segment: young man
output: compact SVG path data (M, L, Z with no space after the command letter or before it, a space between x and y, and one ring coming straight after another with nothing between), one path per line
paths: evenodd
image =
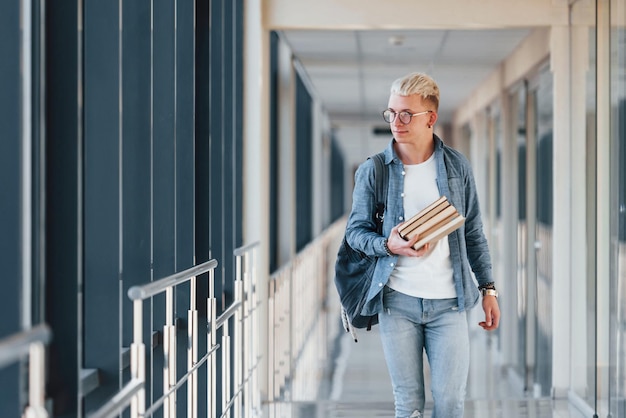
M350 246L367 254L379 256L363 314L379 313L379 325L386 360L392 382L397 418L422 417L425 400L423 368L423 350L427 355L431 371L431 389L434 401L433 418L463 418L466 385L469 368L469 336L466 311L478 303L481 293L485 320L478 324L486 330L498 328L500 314L495 287L492 279L490 255L483 228L474 180L469 162L462 154L445 145L432 131L438 117L439 89L434 80L425 74L412 73L392 83L388 107L383 113L384 120L390 124L393 138L384 152L389 181L382 236L378 234L372 218L375 209L374 164L370 159L365 162L356 171L352 210L346 227L346 237ZM406 240L399 235L398 226L444 194L465 220L464 225L446 237L416 250L412 248L418 237ZM477 287L472 277L472 271L478 283Z

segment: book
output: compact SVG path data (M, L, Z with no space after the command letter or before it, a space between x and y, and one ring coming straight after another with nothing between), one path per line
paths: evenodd
M412 248L417 250L426 244L435 242L446 236L463 225L465 218L459 214L455 207L448 202L445 196L442 196L412 217L399 228L399 233L402 238L409 240L416 236L419 238Z
M412 238L416 235L420 237L435 227L439 226L443 222L457 214L455 207L448 204L444 209L437 213L429 219L424 222L419 224L418 226L407 232L405 234L404 238L408 240Z
M399 232L401 236L406 235L436 215L450 205L445 196L442 196L412 217L407 221L399 228Z
M457 214L457 215L443 223L434 228L421 236L412 248L418 249L428 243L436 242L442 238L448 235L452 232L460 227L464 223L465 219L462 215Z

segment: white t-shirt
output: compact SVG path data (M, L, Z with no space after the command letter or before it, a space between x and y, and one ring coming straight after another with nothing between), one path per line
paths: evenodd
M396 265L389 278L388 286L395 290L411 296L427 299L444 299L457 297L453 279L453 273L447 236L435 243L425 255L418 257L399 256ZM440 197L436 181L436 163L433 153L427 161L414 165L404 165L404 189L402 193L405 219L408 219Z

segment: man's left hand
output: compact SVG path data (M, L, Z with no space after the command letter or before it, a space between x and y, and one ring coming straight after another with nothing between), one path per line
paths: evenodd
M485 320L478 323L484 329L489 331L498 328L500 317L500 311L497 299L497 297L492 295L483 296L482 304L485 315Z

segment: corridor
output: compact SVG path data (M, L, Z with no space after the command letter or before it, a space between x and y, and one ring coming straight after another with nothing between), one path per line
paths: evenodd
M502 314L499 329L488 334L478 327L480 307L469 313L472 358L465 412L467 418L626 418L626 0L396 0L392 2L343 0L1 0L0 13L0 418L273 418L392 417L393 400L377 328L359 331L357 344L340 329L338 298L333 283L334 262L351 208L357 166L409 132L390 125L391 114L413 121L432 117L426 126L464 161L465 200L479 203L480 223L490 250L475 271L491 271ZM436 106L425 110L390 104L390 84L411 72L428 73L440 86ZM405 214L390 214L386 226L405 220ZM390 233L376 239L381 257ZM394 156L393 164L413 165Z

